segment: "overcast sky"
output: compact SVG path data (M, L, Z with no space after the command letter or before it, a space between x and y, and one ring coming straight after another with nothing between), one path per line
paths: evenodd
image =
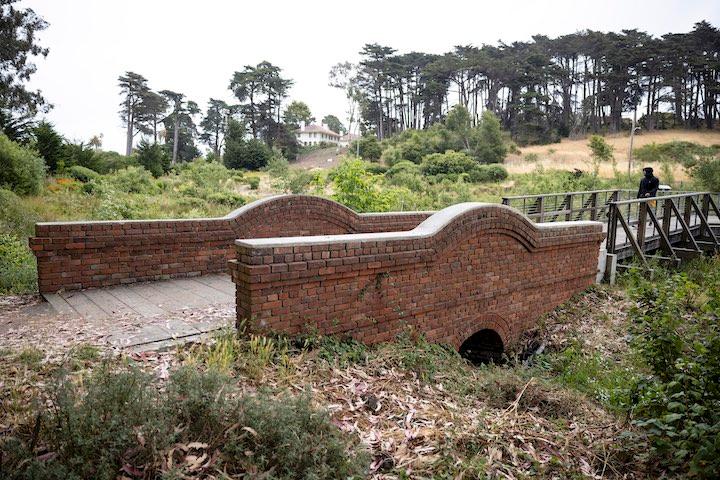
M184 93L204 110L209 97L231 100L228 84L233 71L267 60L283 69L284 76L295 81L290 97L307 102L317 120L330 113L344 119L346 106L343 94L327 85L330 66L345 60L355 61L363 44L376 42L403 51L443 53L459 45L529 40L534 33L555 36L585 29L608 31L637 28L656 35L690 30L695 22L705 19L718 26L720 22L720 0L589 1L579 0L543 1L522 0L472 1L440 0L431 1L365 0L352 2L312 0L192 1L176 0L23 0L20 5L32 8L49 22L49 28L41 34L41 44L50 48L49 57L37 61L38 71L31 81L55 107L47 117L67 139L87 141L92 135L104 134L104 149L124 152L124 130L117 113L120 100L117 77L128 70L144 75L154 90L168 89Z

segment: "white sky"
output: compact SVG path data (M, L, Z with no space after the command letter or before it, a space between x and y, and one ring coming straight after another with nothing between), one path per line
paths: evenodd
M116 77L128 70L144 75L154 90L168 89L184 93L204 110L209 97L233 100L227 87L232 73L245 65L267 60L283 69L284 76L295 81L290 97L307 102L318 121L328 113L344 119L346 106L343 93L326 85L331 66L344 60L355 61L363 44L376 42L399 50L444 53L456 45L508 42L530 39L533 34L544 34L552 37L584 29L607 31L635 28L657 35L689 31L694 23L703 19L720 26L720 0L680 0L542 1L522 0L468 1L446 0L366 0L351 2L315 0L194 1L180 0L23 0L18 6L32 8L51 24L41 35L41 45L51 48L47 59L37 59L38 71L31 81L55 107L47 117L69 139L86 141L93 135L104 134L104 149L124 152L124 132L117 112L120 99Z

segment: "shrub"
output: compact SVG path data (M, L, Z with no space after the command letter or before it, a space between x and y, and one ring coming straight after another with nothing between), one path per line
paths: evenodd
M138 167L130 166L108 175L103 178L117 191L128 193L153 193L157 187L150 172L142 167Z
M720 192L720 157L704 157L697 161L697 162L690 170L692 177L696 179L704 189L714 192Z
M101 180L101 175L95 171L85 167L79 165L75 165L70 167L67 172L70 177L75 179L81 182L88 182L94 180Z
M248 186L249 186L251 190L256 190L259 188L260 182L260 178L256 176L248 176L247 179Z
M206 192L214 192L220 189L224 189L231 180L233 173L220 163L208 161L203 159L197 159L193 161L185 163L180 167L179 174L180 179L184 182L190 183L195 186L197 191L201 193Z
M467 173L477 167L478 163L466 153L453 151L447 151L444 153L438 153L429 155L424 158L421 167L423 174L427 175L456 174Z
M331 176L335 189L333 199L359 212L385 211L388 207L388 198L378 189L376 176L371 174L367 170L367 163L356 159L346 160L332 171Z
M379 142L374 135L366 135L355 141L350 145L349 152L358 152L360 157L365 160L379 160L382 154L382 150Z
M222 191L214 192L207 195L206 199L210 201L218 204L225 205L236 208L241 206L246 203L245 198L241 195L230 191L224 190Z
M137 163L150 172L154 177L158 177L169 171L171 163L171 160L165 149L164 150L160 144L151 144L144 140L138 146L136 154Z
M39 154L44 160L50 172L55 172L63 157L63 138L57 132L52 124L46 121L42 121L33 129L33 133L35 140L35 147Z
M25 242L12 235L0 233L0 294L13 294L28 293L37 291L37 284L35 264L35 257L29 249Z
M0 133L0 188L4 187L9 189L20 195L37 194L41 190L45 175L45 165L42 159L34 152L12 141L4 134Z
M485 110L482 115L482 120L479 129L477 144L473 150L474 155L481 163L501 163L504 159L507 153L507 149L503 141L500 123L496 116L490 110Z
M131 166L139 166L136 156L125 156L113 151L94 150L94 154L97 166L95 170L99 173L104 174L110 173Z
M470 171L468 177L469 181L473 183L492 182L498 182L507 179L508 173L506 169L500 165L495 164L491 165L479 165Z
M420 167L417 164L407 160L403 160L392 165L385 173L386 177L392 177L401 173L406 173L417 174L421 173Z
M643 162L677 162L688 168L694 166L699 159L717 154L720 150L714 146L708 147L692 142L686 141L673 141L660 144L653 143L645 145L639 148L635 149L633 153L637 159Z
M643 427L648 437L652 461L672 470L673 475L684 477L711 478L720 470L720 387L717 380L720 376L720 327L715 316L720 306L720 260L715 259L695 261L686 272L676 272L663 275L661 271L650 281L636 274L626 281L633 282L632 298L636 305L630 312L634 348L648 368L650 375L639 382L634 397L636 401L634 412L636 426Z
M243 140L228 142L225 151L223 158L224 163L227 168L257 170L265 167L272 156L272 151L266 144L259 140L252 139L250 140Z
M593 170L593 175L598 176L600 165L605 162L614 162L613 147L607 143L603 137L598 135L592 135L588 144L591 151L591 163Z
M12 234L20 238L32 235L34 231L34 225L39 219L36 213L27 207L19 197L11 191L0 188L0 233L7 233Z
M369 459L356 440L345 435L334 425L326 413L313 408L308 396L272 398L264 394L241 396L229 377L214 371L201 372L194 368L183 367L173 373L164 392L152 386L150 377L132 368L114 372L105 365L92 373L87 381L77 383L61 377L51 395L52 409L38 411L37 418L43 419L33 437L3 438L2 471L12 478L71 478L116 479L121 471L134 478L222 478L325 479L361 477L365 472ZM53 454L40 459L34 449L36 443Z
M86 146L82 143L75 144L73 143L67 143L63 145L62 152L62 156L58 163L58 167L57 170L61 172L75 165L82 166L99 172L103 169L99 158L96 154L95 150Z

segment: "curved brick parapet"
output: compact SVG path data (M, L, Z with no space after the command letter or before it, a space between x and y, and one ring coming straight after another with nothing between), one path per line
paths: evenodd
M233 241L238 238L249 238L327 234L342 234L412 229L429 216L429 212L418 212L379 214L359 214L333 201L318 197L301 195L281 195L253 202L221 218L170 220L106 221L37 223L35 236L29 241L38 261L39 288L42 293L171 278L227 271L227 261L234 256Z
M309 326L327 334L346 334L367 343L391 340L408 326L423 332L430 341L446 343L459 347L473 333L485 329L496 331L505 345L512 343L543 314L594 282L599 246L604 236L599 222L578 222L534 224L512 208L494 204L464 203L447 208L431 216L411 231L262 239L241 239L236 242L237 258L229 263L237 289L237 320L250 319L254 328L296 333Z

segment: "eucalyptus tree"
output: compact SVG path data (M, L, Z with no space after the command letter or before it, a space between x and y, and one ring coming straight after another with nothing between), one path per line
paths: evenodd
M138 107L138 121L141 132L148 135L152 135L153 139L153 144L157 144L158 138L158 127L166 117L169 104L166 97L159 93L148 90L141 96L141 101Z

